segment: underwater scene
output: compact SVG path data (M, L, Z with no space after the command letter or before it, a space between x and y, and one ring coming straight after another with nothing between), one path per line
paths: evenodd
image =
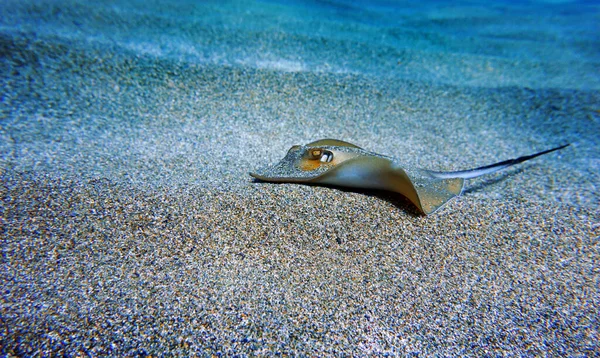
M600 2L587 0L458 1L350 0L132 0L110 1L58 0L4 0L0 2L0 200L1 266L0 351L2 356L408 356L593 356L599 351L600 129Z

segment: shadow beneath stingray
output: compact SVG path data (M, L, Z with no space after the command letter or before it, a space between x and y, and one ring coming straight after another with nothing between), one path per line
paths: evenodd
M377 198L391 204L397 208L414 217L425 217L427 216L418 209L411 201L401 194L389 191L370 189L348 188L325 185L310 185L313 186L320 186L344 192L355 193Z
M419 210L413 203L401 194L389 191L369 189L351 188L342 187L331 185L326 185L306 183L296 183L274 182L261 181L261 180L254 178L252 183L259 184L267 184L274 185L291 184L307 186L323 187L343 192L363 194L364 195L377 198L385 201L393 205L408 214L414 217L425 217L426 215Z

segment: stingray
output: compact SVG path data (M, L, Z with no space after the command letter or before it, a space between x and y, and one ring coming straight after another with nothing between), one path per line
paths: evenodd
M254 178L268 182L281 182L344 187L359 189L372 189L389 191L399 193L408 199L422 212L427 215L436 211L451 199L461 194L466 180L495 172L551 152L566 148L569 144L532 154L468 170L441 172L401 165L395 158L371 152L353 144L336 139L322 139L302 146L296 145L291 147L284 158L277 164L260 169L249 174Z

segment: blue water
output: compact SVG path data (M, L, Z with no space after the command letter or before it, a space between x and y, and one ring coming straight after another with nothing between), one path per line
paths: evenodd
M272 69L276 71L346 73L475 86L524 86L536 88L563 88L600 89L599 66L600 62L599 19L600 7L596 1L353 1L190 1L38 1L6 0L0 5L1 29L3 33L32 33L41 38L52 37L99 46L118 46L138 54L168 58L192 64L210 64Z

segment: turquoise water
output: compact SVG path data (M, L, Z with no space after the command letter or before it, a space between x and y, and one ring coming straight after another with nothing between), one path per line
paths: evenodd
M1 5L1 29L4 34L16 32L34 34L39 38L52 37L81 42L94 46L116 46L143 55L169 58L188 63L245 66L295 72L300 71L360 74L390 78L411 79L472 86L526 86L536 88L562 88L595 89L600 87L598 70L600 60L599 21L600 8L596 1L384 1L147 1L107 1L101 2L69 1L22 1L8 0Z

